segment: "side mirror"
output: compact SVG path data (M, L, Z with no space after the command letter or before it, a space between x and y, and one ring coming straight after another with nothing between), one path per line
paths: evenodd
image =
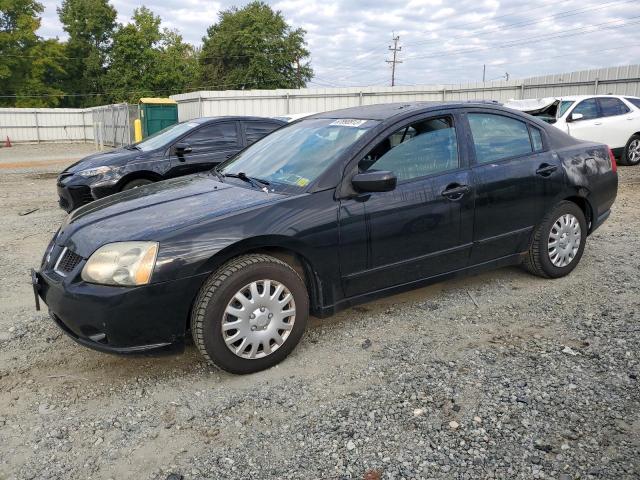
M397 178L393 172L389 171L375 171L375 170L354 175L351 181L355 189L361 192L382 192L391 191L395 189L397 182Z
M584 117L584 115L580 113L572 113L567 120L571 122L583 119Z
M192 148L187 143L181 142L177 142L179 143L176 143L174 148L177 155L187 154L192 152Z

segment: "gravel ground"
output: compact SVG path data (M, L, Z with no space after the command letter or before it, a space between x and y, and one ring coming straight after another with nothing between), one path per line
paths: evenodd
M639 231L640 168L619 168L621 183L612 218L589 239L582 262L570 277L552 281L536 278L515 267L460 280L451 281L350 309L324 321L314 320L298 348L281 366L251 376L232 376L205 364L192 345L181 356L122 358L85 350L63 335L43 312L36 313L26 271L37 264L49 238L65 215L56 206L53 166L37 170L0 170L0 261L2 265L0 297L0 479L168 479L286 479L551 478L560 479L640 479L640 298L636 290L640 274Z

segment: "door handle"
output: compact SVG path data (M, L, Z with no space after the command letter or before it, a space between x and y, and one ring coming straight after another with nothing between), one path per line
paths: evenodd
M594 122L594 125L597 126L601 126L602 124L602 122Z
M441 195L451 200L458 200L466 194L470 192L471 188L467 185L454 184L449 185L442 191Z
M549 176L559 168L555 165L551 165L544 163L539 166L540 167L536 170L536 174L545 177Z

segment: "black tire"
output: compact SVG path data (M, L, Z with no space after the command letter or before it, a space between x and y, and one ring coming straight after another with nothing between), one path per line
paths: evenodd
M279 259L263 254L249 254L240 256L229 261L212 274L201 289L194 303L191 318L191 327L194 343L208 362L233 374L248 374L269 368L280 362L290 354L299 342L305 330L308 319L309 305L308 293L304 282L293 268ZM271 353L261 358L248 359L237 355L226 345L222 330L222 324L227 306L236 293L252 282L258 282L265 279L274 280L285 286L292 295L295 303L295 318L293 326L284 342Z
M121 191L124 191L136 188L153 183L154 183L154 181L149 179L143 178L138 178L140 179L135 179L128 182L122 186Z
M632 153L632 145L633 143L635 148L640 142L640 134L633 134L627 143L621 156L619 162L621 165L630 166L638 165L640 162L640 155L637 156L636 160L633 160L630 158Z
M580 207L574 203L569 201L562 201L555 206L544 218L534 231L530 245L524 264L525 268L531 273L538 276L546 278L558 278L567 275L576 267L580 260L584 250L587 236L587 225L584 213ZM576 218L580 227L580 241L577 252L571 261L565 266L557 266L552 262L549 252L549 238L555 223L565 214L570 214Z

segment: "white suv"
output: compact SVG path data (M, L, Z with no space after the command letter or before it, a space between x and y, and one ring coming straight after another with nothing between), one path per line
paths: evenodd
M640 163L640 98L629 96L603 95L581 95L577 96L556 97L533 100L515 100L506 102L505 106L529 113L538 116L574 137L585 140L608 144L619 159L619 163L625 165L635 165Z

